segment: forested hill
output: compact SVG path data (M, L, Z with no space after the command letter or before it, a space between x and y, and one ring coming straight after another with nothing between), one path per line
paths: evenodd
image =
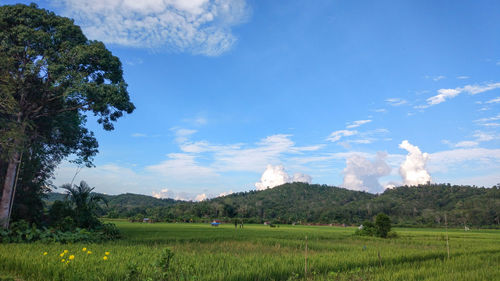
M247 222L260 223L264 221L279 223L288 223L357 224L372 217L381 212L388 214L396 225L443 225L445 214L450 225L498 226L500 218L500 187L482 188L467 186L452 186L448 184L435 184L412 187L403 186L388 190L378 195L323 185L312 185L304 183L289 183L274 188L261 191L252 191L237 193L200 202L177 201L170 199L157 199L146 195L127 194L108 196L109 206L104 214L110 217L133 217L140 220L143 216L162 221L209 221L216 218L228 221L235 219L242 219Z
M104 215L115 217L127 217L134 216L140 213L144 213L146 210L154 208L166 207L183 201L174 200L169 198L165 199L160 199L150 196L145 195L128 193L117 195L111 195L101 194L97 194L104 197L108 206L102 205ZM63 201L67 195L61 193L51 192L45 198L46 203L50 206L54 201L58 200Z

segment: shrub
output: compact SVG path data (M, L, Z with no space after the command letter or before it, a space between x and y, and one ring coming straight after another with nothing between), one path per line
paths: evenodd
M389 217L383 213L379 213L375 219L375 223L368 221L364 221L360 229L356 230L355 235L371 236L375 236L385 238L393 238L397 237L397 234L391 230L391 221Z
M383 213L379 213L376 217L375 221L376 235L379 237L386 238L391 229L391 222L390 217Z

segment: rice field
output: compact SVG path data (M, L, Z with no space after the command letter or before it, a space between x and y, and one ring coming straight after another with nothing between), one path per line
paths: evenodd
M282 225L278 228L261 225L245 225L243 229L227 224L212 228L209 224L169 224L165 223L149 224L123 222L117 221L117 225L125 235L122 240L98 244L0 244L0 280L184 280L500 280L500 230L475 230L467 231L455 229L448 230L450 258L446 247L446 234L444 229L395 229L399 238L387 239L354 236L355 228L316 226L300 226ZM174 254L167 269L165 257L160 263L162 254L167 247Z

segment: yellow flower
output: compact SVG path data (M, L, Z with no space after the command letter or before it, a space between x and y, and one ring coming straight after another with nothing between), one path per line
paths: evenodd
M49 253L45 252L43 254L44 256L48 254Z
M105 252L105 255L109 255L111 253L109 252Z
M63 257L65 253L61 253L60 256L61 257Z
M107 260L108 258L109 257L105 256L104 255L103 260Z
M65 262L65 259L62 259L61 262Z
M70 255L69 258L69 260L73 260L74 259L74 255Z
M65 255L67 252L68 254L68 250L64 250Z
M87 251L87 254L92 254L92 252L91 251Z
M87 251L87 248L83 247L85 248L82 248L82 251L85 251L83 252Z

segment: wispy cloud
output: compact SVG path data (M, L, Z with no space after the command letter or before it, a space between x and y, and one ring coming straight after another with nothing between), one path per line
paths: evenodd
M443 75L440 75L436 76L432 76L434 77L428 76L425 77L428 79L432 79L432 81L436 82L440 80L442 80L446 78L447 77Z
M229 50L237 39L231 32L231 27L246 21L251 12L245 0L143 0L139 1L109 0L104 1L100 0L52 0L53 5L62 8L63 14L75 19L76 23L80 25L85 33L91 39L98 40L108 43L141 48L145 47L173 51L187 52L211 56L217 56Z
M454 89L439 89L438 94L427 99L427 105L422 105L416 107L418 108L424 108L442 103L449 99L453 98L457 96L462 93L467 93L473 95L500 88L500 82L495 83L491 83L483 85L467 85L463 87L459 87Z
M497 97L497 98L487 101L486 103L490 104L495 103L500 103L500 97Z
M147 135L143 133L134 133L130 136L135 137L147 137Z
M335 142L339 141L342 137L346 137L355 135L359 132L355 130L339 130L331 133L327 139L328 141Z
M385 100L389 105L394 106L398 106L406 104L407 102L406 100L399 98L390 98Z
M462 76L458 76L455 78L462 80L468 79L471 77L463 75Z
M372 122L372 120L356 120L358 121L354 121L350 123L345 127L349 129L350 129L358 127L364 124L366 124Z

